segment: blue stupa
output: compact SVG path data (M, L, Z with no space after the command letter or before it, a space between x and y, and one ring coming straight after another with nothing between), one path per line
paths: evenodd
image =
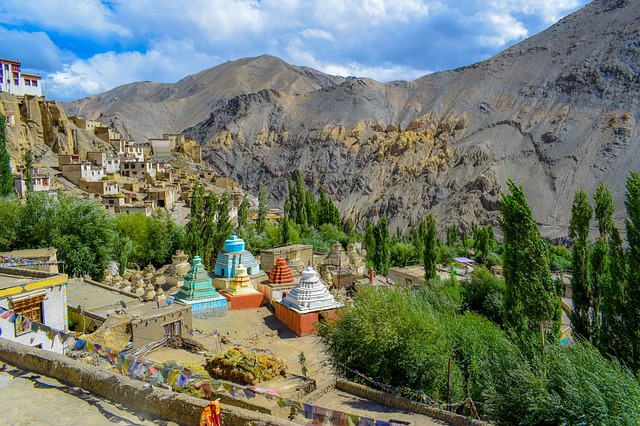
M193 259L193 265L184 279L184 284L174 296L176 300L192 307L192 316L195 318L201 318L218 317L226 315L227 309L227 302L226 298L219 294L216 289L212 284L212 281L204 267L201 258L196 255Z
M224 242L224 249L218 255L215 267L214 276L228 278L235 277L236 267L242 263L246 267L248 275L254 275L260 271L259 265L253 255L245 249L245 241L235 235L233 235Z

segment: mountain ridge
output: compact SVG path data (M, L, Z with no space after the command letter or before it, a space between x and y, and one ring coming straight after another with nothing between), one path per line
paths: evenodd
M314 78L300 78L299 67L291 69L270 57L249 58L243 64L227 63L233 78L245 78L250 72L240 66L262 69L241 86L207 91L208 96L215 94L192 118L184 133L202 143L204 159L219 172L229 175L253 191L268 181L273 199L280 202L286 193L286 179L296 169L302 169L308 184L317 189L321 187L337 200L343 213L358 220L364 217L391 216L391 226L412 227L429 211L446 223L494 222L502 187L509 176L524 185L539 223L557 228L546 230L551 235L566 231L573 194L580 186L591 193L601 180L612 189L618 211L623 207L624 181L629 170L640 170L640 144L638 135L640 71L638 0L596 0L544 31L484 61L461 68L430 74L409 82L381 83L367 78L331 78L317 71ZM140 120L150 129L148 121L158 119L167 103L132 103L110 109L93 107L77 108L78 112L105 113L112 124L133 127L125 121ZM222 73L221 65L189 77L197 82L206 72ZM176 125L188 123L189 119L172 121ZM295 84L286 85L293 74ZM259 65L275 71L267 73ZM151 113L140 113L146 107Z

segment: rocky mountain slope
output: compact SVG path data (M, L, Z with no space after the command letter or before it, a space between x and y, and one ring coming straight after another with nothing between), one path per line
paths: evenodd
M32 96L17 96L4 92L0 92L0 113L7 117L6 133L7 137L7 148L10 154L14 172L23 165L26 151L31 150L37 165L57 166L57 155L79 153L83 156L89 151L98 151L111 152L113 148L95 136L91 131L77 128L67 117L64 111L58 102Z
M431 211L442 224L493 221L498 208L499 194L509 176L523 185L542 231L549 236L565 235L574 193L581 186L591 194L601 180L612 189L619 214L623 214L624 182L629 170L640 170L640 135L636 124L640 118L640 0L596 0L543 32L520 43L487 60L465 68L428 75L414 81L382 83L362 78L341 79L289 65L269 56L228 63L187 78L174 85L136 83L67 105L67 111L94 118L99 115L132 134L146 134L139 129L152 129L157 135L190 126L185 133L203 144L203 156L209 164L253 190L267 183L275 200L282 200L286 193L286 179L299 168L312 188L323 188L339 202L342 211L356 220L386 214L392 226L411 227Z

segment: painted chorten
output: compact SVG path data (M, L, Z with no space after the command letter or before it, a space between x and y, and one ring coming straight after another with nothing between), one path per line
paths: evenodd
M227 309L227 302L226 298L219 294L213 286L212 281L204 267L202 260L198 255L193 258L193 265L184 278L184 284L174 296L176 300L188 305L192 306L192 314L194 318L199 318L218 317L226 315Z
M269 275L269 279L258 284L258 290L261 291L269 302L282 300L283 296L296 285L296 280L293 276L293 274L284 257L279 257L277 260Z
M221 295L226 298L230 310L239 310L257 308L261 306L263 301L263 294L255 289L251 283L251 279L247 273L247 269L242 264L238 264L235 274L229 285L229 288L221 291Z
M278 258L274 267L269 275L269 280L271 283L278 284L294 283L295 281L292 273L284 258Z
M311 266L304 270L299 282L282 300L281 304L299 313L307 313L325 310L329 310L342 307L344 305L336 301L325 286L316 272Z
M235 276L237 266L241 263L245 266L249 275L254 275L260 271L259 265L254 257L250 252L245 249L245 241L235 235L233 235L224 242L224 249L218 255L215 267L214 275L220 277L231 278Z
M303 336L317 332L317 324L324 316L332 317L334 309L344 307L342 303L337 302L327 289L316 272L311 266L304 270L299 282L281 301L274 304L276 317L299 336Z

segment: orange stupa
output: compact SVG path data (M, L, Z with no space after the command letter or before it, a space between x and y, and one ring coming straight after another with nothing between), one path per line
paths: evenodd
M284 258L278 258L275 265L269 275L269 281L276 284L293 283L294 279L291 271Z

